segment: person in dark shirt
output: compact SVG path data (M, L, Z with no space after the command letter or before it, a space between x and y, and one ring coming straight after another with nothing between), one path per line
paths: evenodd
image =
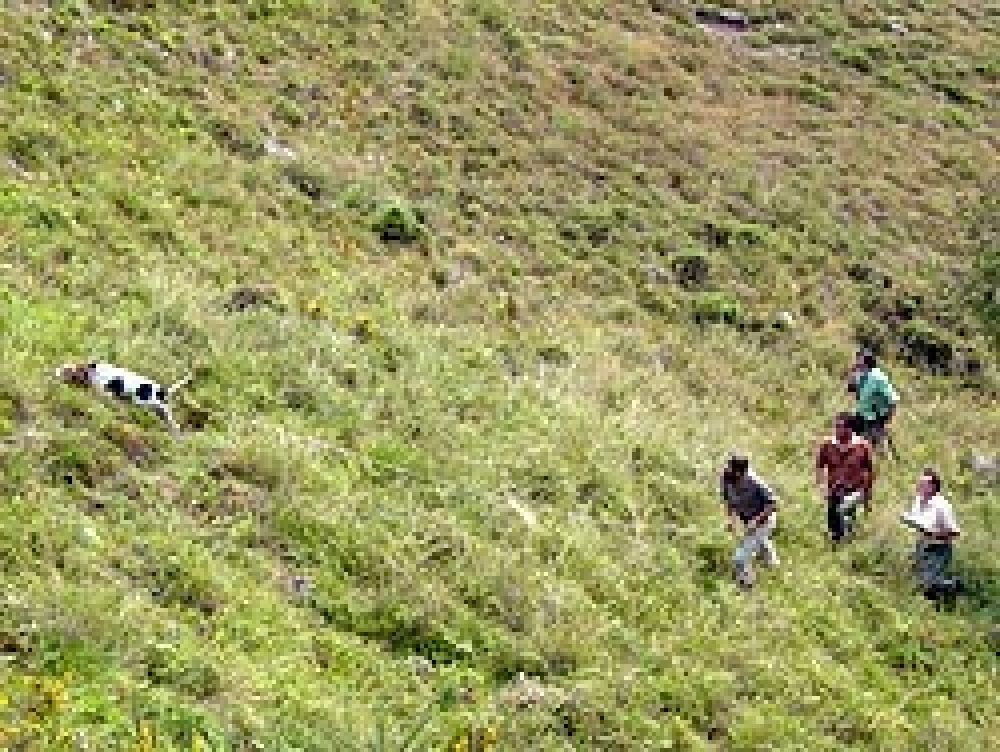
M738 454L732 454L720 476L720 493L723 500L728 521L727 528L742 527L742 537L733 557L736 580L740 586L749 589L754 584L751 563L755 556L760 555L768 566L777 566L780 561L771 538L776 524L777 498L771 489L750 469L748 457Z

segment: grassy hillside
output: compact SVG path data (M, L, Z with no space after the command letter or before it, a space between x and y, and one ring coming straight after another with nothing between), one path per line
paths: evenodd
M998 451L997 288L999 6L992 2L732 2L750 17L746 32L699 24L689 3L495 0L255 0L251 2L24 2L0 10L0 355L0 481L5 512L0 527L0 747L13 750L862 750L982 750L1000 746L997 487L966 468L969 456ZM895 436L902 457L880 462L875 511L850 547L832 554L824 541L825 510L811 483L813 448L847 398L840 379L859 340L879 348L904 397ZM914 593L906 571L910 537L895 522L924 463L940 467L964 531L956 562L971 590L954 612L937 612ZM748 597L728 581L732 538L722 529L716 474L730 448L742 447L783 496L777 541L783 563ZM103 405L52 380L55 365L94 356L170 381L196 370L179 412L189 437L175 445L149 417Z

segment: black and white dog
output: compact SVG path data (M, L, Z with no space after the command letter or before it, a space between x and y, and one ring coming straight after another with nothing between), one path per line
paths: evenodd
M191 381L192 373L167 388L132 371L105 363L94 362L86 364L67 364L58 369L57 376L65 383L79 387L90 388L103 395L130 402L152 412L164 422L175 436L181 432L174 418L169 403L170 398L179 389Z

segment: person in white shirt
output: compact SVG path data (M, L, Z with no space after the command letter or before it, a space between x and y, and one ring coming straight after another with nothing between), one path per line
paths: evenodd
M925 468L919 477L916 488L916 497L910 511L901 518L903 522L917 531L918 536L914 553L917 576L926 596L934 599L938 593L950 591L952 583L946 576L953 554L953 542L961 533L951 504L941 493L941 480L937 472L930 468Z

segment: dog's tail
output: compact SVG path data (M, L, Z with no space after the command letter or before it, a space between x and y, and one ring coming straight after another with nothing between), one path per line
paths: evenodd
M194 376L194 371L190 372L183 378L171 385L167 390L167 398L169 399L175 392L189 383L190 383Z

